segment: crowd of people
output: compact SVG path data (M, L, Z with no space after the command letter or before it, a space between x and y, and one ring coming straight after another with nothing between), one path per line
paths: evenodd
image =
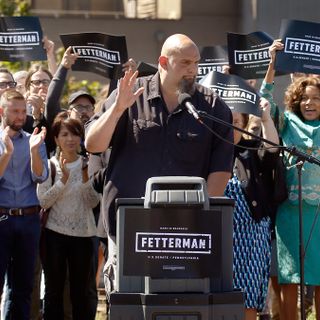
M231 110L215 92L195 82L200 55L197 45L187 35L175 34L165 40L158 61L158 73L140 78L131 58L124 66L124 76L118 81L111 80L111 90L102 93L99 102L87 92L82 90L70 93L67 106L62 107L60 101L69 70L78 58L69 46L58 66L54 60L54 44L45 37L44 44L48 57L48 69L41 65L33 65L29 71L22 70L14 74L4 68L0 68L0 286L3 319L63 319L86 320L95 319L101 255L106 261L103 271L107 296L117 289L116 223L115 198L139 198L143 196L147 179L156 176L198 176L206 179L209 196L226 196L235 200L233 224L233 274L234 288L243 290L245 299L245 320L252 320L265 311L268 291L271 286L279 303L278 318L284 320L297 318L297 290L300 279L299 260L299 221L297 159L285 153L288 198L278 205L274 200L274 175L279 159L280 149L205 118L198 123L178 101L180 93L190 94L192 103L207 113L243 129L247 128L273 143L296 147L301 151L318 158L320 153L320 75L295 75L285 93L285 112L273 102L276 51L284 49L281 40L275 40L269 49L271 60L260 90L261 119ZM320 257L317 245L320 234L320 223L317 218L319 202L319 167L307 162L303 164L302 185L305 255L305 284L314 286L316 317L320 320ZM40 307L40 285L42 272L44 276L44 304ZM216 134L212 134L206 127L211 128Z

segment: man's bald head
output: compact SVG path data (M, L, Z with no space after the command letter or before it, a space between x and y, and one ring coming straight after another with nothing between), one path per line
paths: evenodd
M198 70L198 65L200 58L199 50L195 43L187 36L183 34L175 34L167 38L162 47L161 53L158 66L160 77L161 88L162 92L170 92L171 96L177 97L179 92L185 92L192 94L195 89L195 81Z
M161 54L161 56L167 56L167 57L180 52L184 49L191 47L198 49L195 43L187 36L183 34L174 34L166 39L162 47Z

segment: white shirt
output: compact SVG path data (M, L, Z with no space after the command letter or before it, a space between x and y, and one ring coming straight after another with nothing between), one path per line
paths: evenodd
M51 179L51 171L49 174L49 178L43 183L37 187L37 192L40 204L44 208L51 208L47 221L46 228L65 235L83 237L96 236L96 227L92 209L100 202L100 196L93 188L90 181L82 183L82 161L80 156L75 162L65 164L70 173L66 184L61 183L62 173L59 162L55 156L50 159L55 164L56 170L55 181L53 185Z

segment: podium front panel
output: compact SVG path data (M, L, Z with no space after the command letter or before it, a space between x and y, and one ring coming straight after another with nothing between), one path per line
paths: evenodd
M118 206L117 215L117 247L118 265L116 277L118 292L143 292L147 293L166 292L221 292L232 291L232 264L233 252L232 248L233 216L233 201L225 198L214 200L209 210L203 210L199 208L154 208L146 209L136 202L124 201ZM194 235L192 250L187 250L192 241L187 240L186 235ZM169 217L168 222L163 222L161 217L157 215ZM180 246L178 252L174 252L176 246ZM188 224L183 220L191 218ZM201 222L200 215L206 223ZM164 240L156 239L163 236ZM180 260L176 257L185 257ZM182 256L182 251L186 251Z
M186 208L154 208L148 209L136 208L126 209L124 216L124 233L123 274L126 276L132 276L137 275L163 279L176 278L174 279L215 277L219 276L221 272L221 211L211 210L204 211L200 209Z

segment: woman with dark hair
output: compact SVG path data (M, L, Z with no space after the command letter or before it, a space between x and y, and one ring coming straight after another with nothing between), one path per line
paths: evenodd
M72 306L73 320L88 320L87 289L93 251L93 244L92 237L96 235L96 228L92 209L99 203L100 197L94 190L89 180L86 160L79 155L81 141L84 133L82 124L78 120L69 118L67 112L61 112L56 118L52 127L52 131L57 147L56 155L49 160L54 164L56 170L54 181L50 178L42 185L38 187L38 195L41 206L46 209L51 208L45 228L44 236L45 258L42 262L45 276L45 296L44 319L64 319L63 304L63 295L67 267L69 271L70 289L70 295Z

